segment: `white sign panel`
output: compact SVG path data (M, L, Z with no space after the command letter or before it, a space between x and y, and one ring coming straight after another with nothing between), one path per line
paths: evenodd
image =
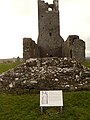
M54 91L40 91L40 105L41 107L48 106L63 106L63 99L62 90L54 90L56 91L52 90Z

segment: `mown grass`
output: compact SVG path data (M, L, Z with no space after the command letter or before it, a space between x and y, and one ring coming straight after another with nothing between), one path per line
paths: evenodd
M43 113L42 115L40 111L39 98L39 94L31 94L23 95L15 95L7 94L9 95L4 94L0 94L0 120L90 120L90 92L86 92L85 91L81 92L64 92L64 105L62 113L58 110L60 109L56 107L45 108Z
M90 68L90 60L86 60L83 64L85 66L89 68Z
M14 62L4 63L0 63L0 73L1 73L13 68L18 65L22 63L18 61L19 62Z
M86 91L83 91L79 92L64 92L64 105L62 113L58 110L60 109L56 107L45 108L43 113L42 115L40 111L39 98L39 94L30 94L22 95L4 94L0 94L0 120L90 120L90 91L84 92ZM21 63L15 62L17 63L12 63L0 64L0 73L1 73L16 66L17 65ZM85 66L90 67L90 61L86 61L84 64Z

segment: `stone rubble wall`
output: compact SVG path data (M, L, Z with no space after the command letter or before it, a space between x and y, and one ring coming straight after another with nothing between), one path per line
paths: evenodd
M23 93L27 93L31 91L32 90L60 90L60 89L68 91L85 90L90 90L90 70L79 63L73 60L65 58L64 59L55 57L50 57L48 58L32 58L28 59L25 63L22 64L17 66L17 67L10 70L6 72L1 74L0 77L0 91L2 92L6 92Z
M40 52L38 47L36 43L35 44L35 40L34 42L31 38L23 38L23 59L24 61L30 58L36 58L40 57Z
M85 60L85 42L78 37L80 36L74 35L69 35L67 39L64 43L62 48L63 48L62 52L63 52L62 56L65 57L69 58L73 58L78 61L80 62L84 62Z

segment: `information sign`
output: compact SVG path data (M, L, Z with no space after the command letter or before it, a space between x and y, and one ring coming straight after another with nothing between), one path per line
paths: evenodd
M63 99L62 90L55 90L51 91L40 91L40 107L44 107L53 106L61 106L62 108L63 104Z

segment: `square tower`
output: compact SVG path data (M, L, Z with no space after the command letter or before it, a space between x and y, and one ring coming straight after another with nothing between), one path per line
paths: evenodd
M58 0L53 0L53 4L44 3L46 2L44 1L38 0L38 27L39 31L38 29L39 32L37 44L38 44L40 51L40 57L49 57L47 56L51 57L49 56L58 57L62 57L62 46L64 41L62 37L60 36L60 32L59 17L59 5Z

